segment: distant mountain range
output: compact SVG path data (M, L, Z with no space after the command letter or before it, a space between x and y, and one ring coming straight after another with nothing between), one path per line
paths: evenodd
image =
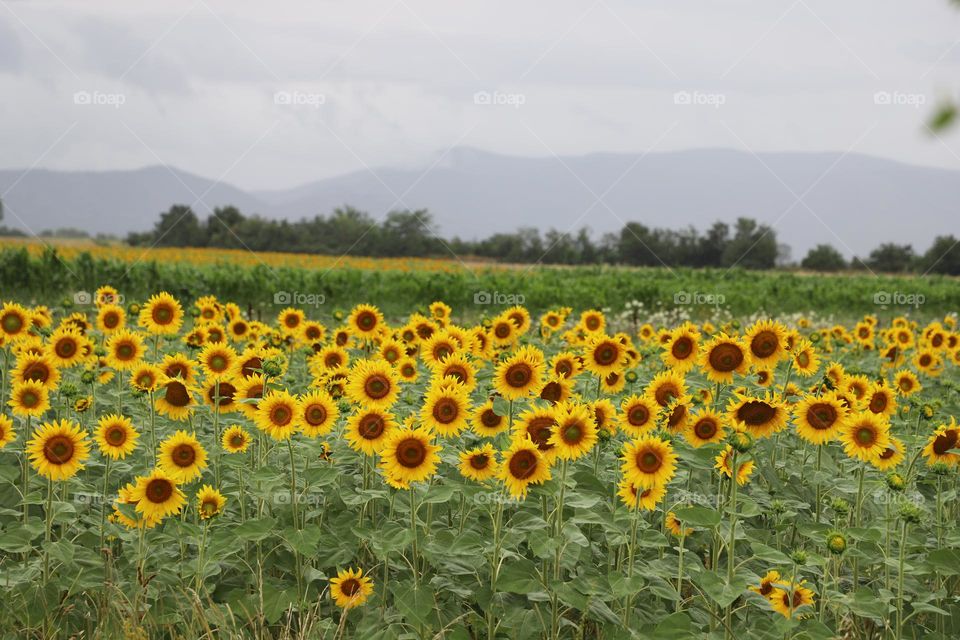
M704 229L718 219L730 222L743 215L775 226L780 242L790 245L797 260L815 243L829 242L848 255L865 255L882 242L911 243L919 252L927 249L936 234L960 233L960 172L912 165L858 154L820 153L749 153L731 150L693 150L642 155L602 153L567 157L514 157L459 147L418 169L383 168L357 171L283 190L251 191L203 178L171 167L153 166L135 170L91 172L0 170L0 192L8 209L2 224L31 231L69 227L119 235L151 229L159 214L175 203L192 204L202 218L209 207L232 204L248 215L293 219L312 216L348 204L379 217L391 209L430 209L443 237L477 238L523 226L567 230L588 226L597 234L618 231L627 220L653 227L679 228L691 225Z

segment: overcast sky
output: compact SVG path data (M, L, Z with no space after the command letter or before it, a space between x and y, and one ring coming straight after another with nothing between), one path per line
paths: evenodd
M532 156L721 147L767 151L857 151L914 163L960 169L960 131L936 140L922 129L939 98L960 90L960 13L945 0L788 0L506 1L456 2L432 0L258 1L0 0L0 168L119 169L163 163L250 189L282 188L368 166L425 165L452 146L467 145L502 153Z

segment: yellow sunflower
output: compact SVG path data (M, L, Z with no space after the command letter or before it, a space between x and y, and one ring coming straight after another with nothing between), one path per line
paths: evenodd
M534 407L520 415L513 427L515 439L528 439L536 446L546 462L550 465L555 460L557 451L551 440L556 423L554 408Z
M52 359L58 368L67 368L78 364L91 353L92 349L89 340L75 328L61 327L52 333L48 339L47 353Z
M353 402L366 408L387 410L394 404L399 396L400 385L399 377L388 362L380 360L361 360L354 364L348 376L348 381L345 391L348 398Z
M338 406L328 394L321 390L313 390L308 393L301 395L297 402L296 419L301 431L307 436L313 438L329 433L333 428L340 415Z
M556 376L571 379L576 377L583 369L583 362L582 358L568 351L563 351L553 356L550 361L550 371Z
M474 432L481 436L492 437L502 432L508 428L508 421L506 417L497 415L494 409L492 400L488 400L473 410L471 417L471 425Z
M742 424L751 435L757 438L763 438L768 437L786 427L788 418L788 413L785 403L768 393L762 397L738 395L731 399L727 407L727 414L733 424Z
M138 317L138 325L154 335L172 335L178 333L182 324L184 314L180 303L167 292L162 292L152 296L143 306Z
M196 402L194 396L195 389L176 377L172 379L165 376L160 382L155 400L155 407L158 413L177 421L184 421L189 417Z
M372 305L360 304L353 308L348 318L348 322L351 332L360 339L371 339L377 335L384 323L384 319L382 314L378 308Z
M196 495L198 514L202 520L208 520L222 513L226 503L226 498L221 494L219 490L215 489L210 485L203 485Z
M904 444L900 439L890 436L888 445L885 450L870 461L876 468L882 471L886 471L896 467L905 459L905 448Z
M669 370L658 373L651 381L646 388L646 395L654 400L659 407L666 408L673 400L687 395L687 387L683 375L673 371Z
M393 414L375 409L359 410L348 419L345 437L350 447L367 455L373 455L382 447L387 437L397 426Z
M713 382L729 383L733 381L734 373L743 374L747 371L750 362L742 340L730 337L723 333L708 342L702 347L698 362L708 379Z
M715 463L714 468L723 476L730 478L733 474L733 450L732 446L728 444L724 448L714 459ZM755 467L754 461L750 460L745 461L737 460L737 484L742 486L748 483Z
M166 377L172 379L177 378L187 385L192 385L195 381L195 377L194 368L192 360L182 353L166 354L159 366Z
M779 583L781 577L778 571L774 570L770 570L762 577L758 585L748 587L749 590L762 596L767 597L774 591L776 583Z
M648 434L656 429L656 419L661 408L652 395L632 395L622 400L619 418L619 427L631 437L638 437Z
M419 375L418 365L416 359L409 357L403 357L397 364L395 368L396 371L402 380L409 383L414 382L418 379Z
M689 536L695 531L691 528L684 528L682 522L679 520L674 512L670 511L666 515L664 524L667 530L673 535L677 537Z
M761 320L756 322L745 332L743 341L748 347L753 365L765 368L770 368L789 355L785 344L786 328L779 322L768 320Z
M544 458L535 444L526 437L518 437L513 440L510 447L502 453L503 462L501 466L500 477L513 497L520 499L526 498L528 489L531 484L540 484L550 479L551 475L549 464Z
M126 315L123 308L114 304L105 304L98 309L96 321L97 328L104 334L109 334L124 328L126 323Z
M576 460L588 452L596 443L598 439L598 431L590 406L578 403L566 402L557 405L554 409L554 417L555 423L550 436L549 443L555 447L558 457L567 460Z
M453 377L465 388L468 393L472 392L476 389L477 383L477 371L475 366L463 351L448 356L439 363L431 365L433 377L437 379L448 377Z
M424 428L412 429L408 427L394 430L386 436L379 450L381 457L380 465L386 476L393 481L392 486L409 488L411 483L424 481L434 474L440 461L438 453L443 448L432 443L433 437L430 431Z
M469 412L469 396L466 389L458 382L453 381L449 384L432 385L427 394L420 412L420 417L424 425L433 430L442 436L453 436L458 434L468 426Z
M460 465L459 470L463 477L479 482L483 482L498 475L501 471L496 452L491 443L486 443L481 446L469 449L459 454Z
M436 321L444 324L450 321L452 310L450 306L441 301L435 301L429 305L429 311L432 318Z
M670 332L670 340L662 345L663 349L660 355L665 365L682 373L686 373L696 365L699 348L700 333L692 323L688 322Z
M124 458L135 450L139 435L129 418L114 414L107 414L99 418L98 425L94 433L95 440L102 454L115 460Z
M840 435L847 456L868 462L884 452L889 445L889 424L885 417L865 411L853 414L848 420Z
M908 370L899 370L894 376L894 385L898 394L904 397L908 397L922 390L922 386L916 375L912 372Z
M960 462L960 455L957 451L960 438L960 429L952 418L950 424L940 425L930 437L922 452L927 461L928 465L942 463L955 468Z
M251 435L242 427L238 425L234 425L227 428L223 433L221 437L221 444L228 453L245 453L247 450L252 440Z
M285 440L291 438L297 427L297 399L285 390L274 390L265 395L258 405L254 420L257 427L276 440Z
M124 371L136 368L146 353L141 334L123 329L111 334L106 345L107 352L106 356L109 366L118 371Z
M40 425L34 432L32 438L25 444L25 453L34 469L42 476L54 481L68 480L84 467L83 463L89 456L89 445L86 432L76 422L69 420L55 420Z
M617 414L614 404L608 398L600 398L590 404L593 411L594 420L597 425L598 430L605 432L610 435L614 435L617 431L620 418Z
M170 515L178 514L182 509L186 501L185 494L177 487L177 482L161 469L156 468L149 475L137 477L134 485L129 494L130 501L135 503L136 512L143 514L144 518L149 521L157 521Z
M494 387L499 394L510 401L524 398L540 388L545 367L543 355L539 350L528 346L519 349L497 365L494 375Z
M131 387L138 391L145 392L155 391L159 386L161 380L164 374L158 367L148 364L141 364L132 371L130 382Z
M813 607L814 603L814 595L813 591L804 586L805 581L801 581L797 584L793 585L792 595L788 590L779 588L775 589L768 597L772 607L776 612L787 618L807 613L802 607Z
M48 390L42 383L31 380L13 383L8 403L14 415L22 417L40 417L50 408Z
M897 403L895 392L892 388L887 385L886 381L881 380L870 387L863 401L863 406L872 413L889 417L896 413Z
M205 346L201 351L198 357L201 368L205 375L209 377L223 376L227 375L234 367L238 359L238 355L234 349L227 344L217 343L212 343Z
M685 434L687 441L695 448L721 441L725 434L725 419L723 415L708 409L702 409L691 416L689 424Z
M490 336L494 344L499 347L505 347L514 343L517 339L517 329L515 324L508 318L501 316L494 319L491 324L490 332Z
M202 474L203 469L207 467L207 452L193 434L189 434L182 430L177 430L174 435L170 436L159 445L158 460L158 467L177 483L190 482Z
M627 366L627 350L624 344L618 339L601 334L597 334L590 338L585 345L583 356L584 366L587 370L598 376L602 377L621 372Z
M672 479L676 471L677 458L670 443L655 436L645 436L624 445L621 455L621 469L627 481L638 487L647 488L659 485L664 486Z
M57 389L61 376L59 368L55 366L51 358L44 353L38 354L26 352L17 356L15 367L9 372L9 378L15 383L30 381L40 382L47 390Z
M3 449L9 443L14 441L17 437L13 422L10 418L4 415L0 414L0 449Z
M364 604L373 592L374 588L372 580L368 577L362 575L362 569L349 569L338 571L337 577L330 579L330 594L336 605L343 609L349 609Z
M289 307L281 310L277 317L277 325L282 333L287 336L291 336L299 334L305 321L305 313L300 309Z
M25 308L18 304L6 301L0 309L0 332L4 339L11 342L15 342L27 337L31 324L30 315Z
M659 485L642 489L623 478L618 482L618 495L626 506L632 510L640 509L648 511L653 511L662 500L666 492L665 486Z
M838 436L845 424L848 414L848 409L836 392L828 392L819 396L811 395L805 396L793 406L793 415L798 436L814 445L821 445L833 440Z

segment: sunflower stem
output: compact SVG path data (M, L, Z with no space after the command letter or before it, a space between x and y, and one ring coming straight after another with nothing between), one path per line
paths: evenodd
M816 483L815 506L815 522L819 525L821 517L820 515L821 507L821 489L822 491L820 476L822 461L822 453L823 445L817 445L816 472Z
M906 519L902 525L902 531L900 541L898 568L897 606L896 627L896 638L902 638L903 625L904 575L906 541L909 525Z
M730 487L729 512L730 517L727 547L727 584L732 583L735 572L735 552L737 517L737 502L738 484L737 480L738 472L737 449L732 449L730 467L731 465ZM732 627L732 618L733 602L727 608L725 619L728 638L730 635L730 631Z
M681 533L679 537L678 560L677 583L677 589L678 597L675 606L675 612L678 613L682 610L682 595L683 575L684 561L685 539L685 528L681 528Z
M209 522L203 524L203 528L200 545L198 551L197 570L195 586L195 590L199 596L203 587L204 581L205 550L209 526Z
M411 486L409 490L410 506L410 523L412 535L412 540L411 565L413 573L415 589L419 589L418 552L417 510L415 492L415 488Z
M44 561L43 578L43 584L44 588L48 584L50 571L50 561L49 548L52 542L52 513L53 491L53 481L48 478L47 494L45 514L45 542L43 556Z

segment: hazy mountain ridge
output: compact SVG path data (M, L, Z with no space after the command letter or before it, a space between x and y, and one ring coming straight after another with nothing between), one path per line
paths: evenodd
M389 209L426 208L433 213L441 235L475 238L524 226L565 230L588 226L597 234L619 230L626 221L638 221L648 226L677 228L692 225L702 229L718 219L729 221L744 215L775 226L781 241L791 246L797 259L812 245L826 241L847 254L864 255L882 242L910 243L922 252L937 234L956 233L956 203L960 201L960 172L909 165L860 154L818 153L751 153L718 149L632 154L597 153L583 156L530 158L499 155L470 148L457 148L418 169L375 169L377 175L361 170L283 190L249 191L161 165L126 172L0 171L0 192L8 208L3 224L36 232L62 226L121 235L151 228L159 213L175 203L192 204L202 218L210 207L232 204L248 215L295 219L328 212L347 203L381 218Z

